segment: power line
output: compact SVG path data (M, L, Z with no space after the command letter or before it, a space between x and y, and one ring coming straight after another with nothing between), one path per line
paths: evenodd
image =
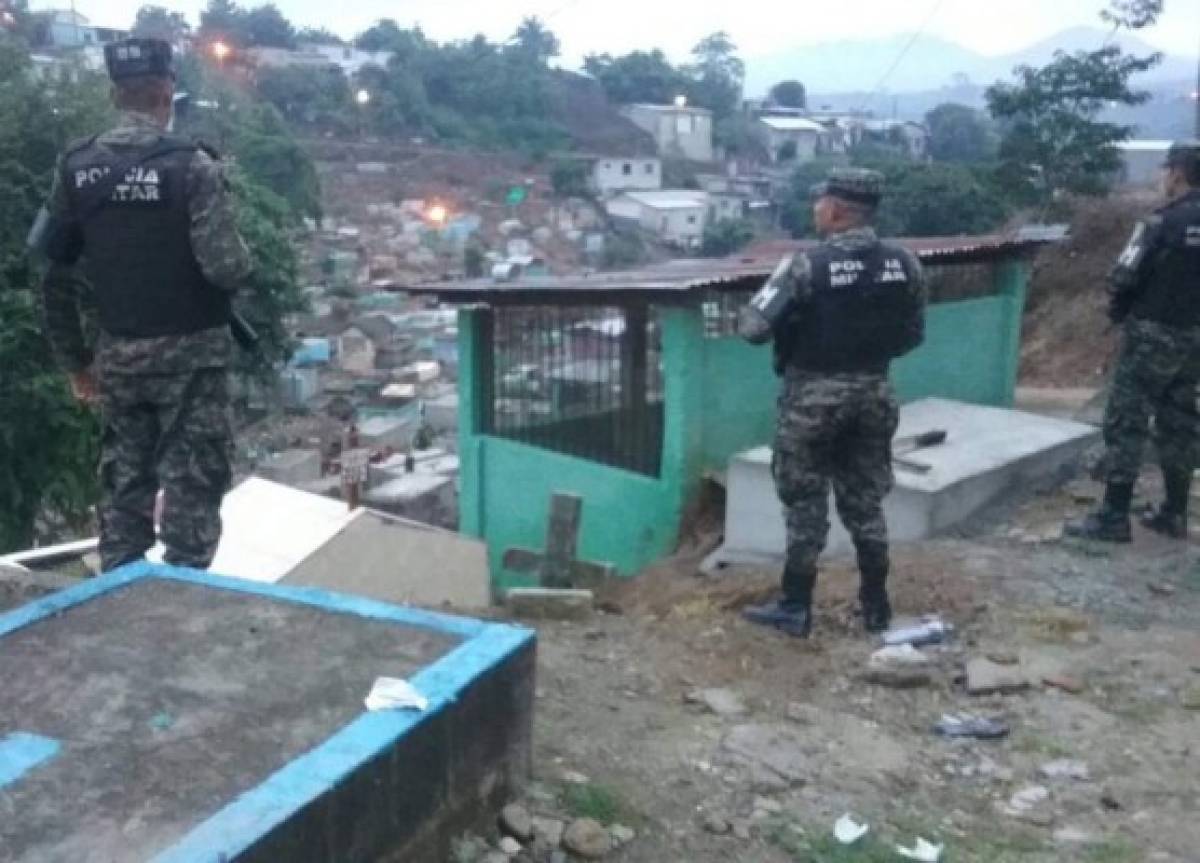
M860 106L858 110L862 111L870 104L882 90L891 76L900 65L919 39L924 35L933 20L944 4L946 0L937 0L919 27L912 35L899 53L895 60L877 83L874 89Z

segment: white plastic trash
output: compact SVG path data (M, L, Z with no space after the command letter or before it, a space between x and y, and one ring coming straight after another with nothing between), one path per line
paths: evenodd
M379 677L375 682L365 701L366 707L372 711L395 710L416 710L422 712L428 709L429 700L407 681L395 678Z
M834 836L841 845L853 845L869 832L869 826L865 824L860 824L848 813L837 820L834 826Z
M896 846L897 853L906 858L923 863L936 863L940 860L943 849L943 845L935 845L922 838L918 837L913 848L907 848L900 846Z

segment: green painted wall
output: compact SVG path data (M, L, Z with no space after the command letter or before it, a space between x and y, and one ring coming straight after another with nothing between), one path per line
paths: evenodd
M764 444L772 439L779 386L779 380L772 368L772 349L768 346L754 346L737 337L707 339L704 345L703 443L703 465L705 469L724 472L732 455Z
M466 382L484 379L486 358L480 350L486 331L486 310L462 310L459 317L460 361L460 452L461 462L460 531L486 539L495 587L501 591L529 580L501 568L504 551L515 546L543 550L551 495L561 492L578 494L584 502L578 554L582 559L614 564L623 574L631 575L674 550L684 504L701 475L704 321L694 309L664 309L660 313L664 351L665 421L661 479L650 477L483 434L483 392Z
M778 388L768 347L753 347L736 338L705 339L700 309L668 308L658 310L662 331L665 390L665 422L661 478L654 478L483 434L483 416L490 395L480 383L491 380L485 348L491 313L482 309L464 309L459 314L461 494L460 530L487 540L494 582L499 590L522 583L522 577L504 571L500 564L505 549L516 547L544 549L549 500L556 491L579 494L584 500L579 548L581 559L611 563L628 576L674 550L684 508L706 469L724 470L733 454L771 441ZM894 381L903 402L934 395L988 405L1011 405L1015 387L1026 274L1025 264L1016 261L995 268L999 295L931 306L928 316L926 344L894 366Z
M918 350L893 364L892 377L899 399L907 403L930 395L983 405L1007 407L1013 403L1019 359L1021 318L1025 294L1025 264L1012 262L997 267L994 275L1000 293L987 297L932 305L927 312L926 341Z

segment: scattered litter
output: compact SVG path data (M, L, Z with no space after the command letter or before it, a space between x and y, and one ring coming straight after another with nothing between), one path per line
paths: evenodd
M169 729L173 726L175 721L172 715L166 712L155 715L150 721L150 726L156 730L164 731Z
M906 858L924 863L936 863L940 860L943 849L943 845L935 845L922 838L918 837L913 848L907 848L897 845L896 849L897 853Z
M1082 692L1084 688L1083 684L1079 681L1073 678L1060 675L1055 676L1048 676L1043 678L1043 684L1049 687L1062 690L1071 694L1078 694Z
M999 739L1007 736L1010 732L1010 727L1005 721L995 718L985 718L970 714L945 714L934 726L935 733L948 738L971 738L984 740Z
M1039 769L1039 775L1047 779L1067 779L1087 782L1090 778L1090 772L1087 764L1079 761L1060 759L1042 765Z
M400 679L380 677L375 682L365 701L367 708L372 711L413 709L422 712L428 709L429 701L407 681Z
M927 616L918 624L892 630L884 634L883 639L885 645L894 646L908 644L914 647L943 643L953 631L953 627L943 621L937 616Z
M869 832L869 825L857 823L851 815L847 813L837 820L834 826L834 836L841 845L853 845Z
M1015 813L1022 813L1032 811L1050 798L1050 792L1043 786L1029 786L1014 794L1010 799L1008 806L1009 811Z
M910 643L905 643L885 647L872 654L870 660L871 664L909 664L918 665L928 663L929 658L918 650Z

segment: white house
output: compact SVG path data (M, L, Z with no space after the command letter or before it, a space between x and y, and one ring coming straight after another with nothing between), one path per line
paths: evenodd
M116 28L109 28L93 25L85 15L71 10L53 10L46 13L47 17L46 38L49 45L54 48L81 48L106 44L126 37L129 32Z
M297 50L271 47L252 48L248 52L256 65L261 68L309 67L320 68L339 67L347 77L356 77L366 66L378 66L385 69L394 52L365 52L350 46L334 45L306 45Z
M788 161L805 162L813 160L819 151L822 137L826 131L823 125L815 121L800 117L767 116L759 118L759 130L773 162Z
M714 157L713 138L713 117L709 110L689 106L638 104L627 107L623 113L638 126L653 136L660 155L667 157L680 157L699 162L712 162Z
M1154 186L1160 182L1160 170L1165 161L1166 154L1173 142L1169 140L1130 140L1115 144L1122 163L1119 179L1121 185L1129 187L1143 187Z
M662 188L662 164L660 158L652 157L618 158L609 157L600 157L593 163L592 185L601 196L606 196L621 192L641 190L657 190Z
M626 193L608 203L608 212L613 217L638 224L641 228L657 236L661 241L687 248L697 247L702 239L709 212L710 196L703 191L681 190L662 190Z

